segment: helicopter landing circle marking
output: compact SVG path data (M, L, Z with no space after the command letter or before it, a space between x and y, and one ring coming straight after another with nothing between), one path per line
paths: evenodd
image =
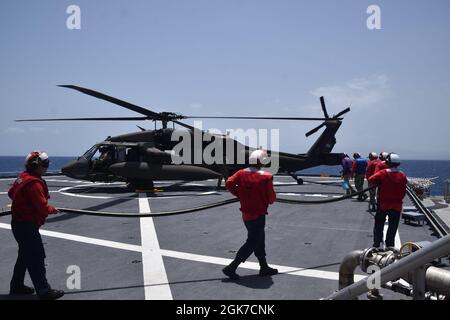
M50 191L52 192L56 192L67 196L83 198L100 199L106 200L108 199L112 199L115 197L107 196L99 196L91 195L79 194L68 192L70 190L82 187L84 188L88 187L85 185L75 185L77 186L65 187L60 189L56 191ZM215 194L219 195L220 193L216 191L207 191L193 194L185 195L167 196L151 197L147 197L147 199L159 200L162 199L170 199L186 197L193 196L206 196ZM115 199L124 199L137 198L134 194L133 196L119 197ZM96 183L89 186L112 185L107 183Z
M45 181L48 182L54 182L71 183L82 183L86 185L93 185L96 183L92 182L79 180L73 180L55 179L50 179L46 178Z
M77 197L83 198L102 199L112 199L112 197L106 196L94 196L88 195L76 194L68 192L65 191L67 191L78 188L82 187L86 187L86 184L82 184L84 185L78 185L70 187L65 187L58 190L59 193L63 195ZM100 185L100 184L96 184L96 185ZM104 184L102 184L102 185L106 185Z

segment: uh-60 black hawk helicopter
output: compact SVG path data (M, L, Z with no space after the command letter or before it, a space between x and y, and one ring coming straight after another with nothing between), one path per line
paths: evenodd
M133 188L152 188L154 180L178 180L191 181L211 179L218 179L219 187L223 179L248 166L250 153L256 149L245 145L227 136L210 133L180 122L183 119L209 118L220 119L290 120L324 121L320 125L306 133L306 138L324 127L325 129L309 150L303 154L295 154L267 151L269 156L275 154L278 158L278 172L289 174L300 184L304 182L294 174L300 170L321 165L336 165L340 164L343 153L331 153L336 142L335 135L343 120L342 115L350 111L348 108L331 117L328 115L323 97L319 98L325 118L278 117L188 116L170 112L154 112L150 110L87 88L71 85L61 85L60 87L70 88L91 96L110 102L143 115L139 117L66 118L60 119L31 119L15 121L122 121L151 120L155 122L155 130L147 130L138 126L141 131L107 138L105 141L96 144L76 160L65 165L62 169L63 174L72 178L97 182L104 182L125 181ZM223 161L217 161L213 163L207 163L203 160L194 162L194 156L197 150L201 154L212 143L218 141L223 145ZM182 151L178 154L174 154L174 149L180 141L173 141L173 136L185 136L186 132L191 138L191 157L186 161ZM166 128L169 122L182 126L185 129ZM200 136L201 143L194 144L194 138ZM156 130L156 124L159 120L162 124L162 128Z

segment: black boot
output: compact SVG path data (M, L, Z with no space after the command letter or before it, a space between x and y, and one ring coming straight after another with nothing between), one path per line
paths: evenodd
M42 300L56 300L64 296L64 291L60 290L57 290L51 289L44 294L39 296L39 299Z
M236 273L236 270L240 262L239 262L235 260L233 261L232 261L230 265L227 266L222 269L223 273L227 276L232 280L237 280L241 277Z
M260 262L260 267L259 276L270 276L278 274L278 270L274 268L269 267L269 266L265 260L266 259L262 259L258 262Z
M19 287L11 287L10 291L10 295L29 295L34 294L35 290L33 288L23 285Z

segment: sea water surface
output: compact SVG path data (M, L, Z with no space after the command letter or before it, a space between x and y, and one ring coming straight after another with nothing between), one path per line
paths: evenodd
M403 160L400 169L405 172L408 177L429 178L439 177L432 181L436 184L431 187L431 195L443 195L445 186L446 180L450 179L450 160ZM16 175L23 170L24 162L25 157L11 156L0 156L0 176L11 176ZM314 168L304 170L299 173L305 174L321 174L340 175L341 166L319 166ZM68 162L77 158L78 157L55 157L51 157L49 172L57 173Z

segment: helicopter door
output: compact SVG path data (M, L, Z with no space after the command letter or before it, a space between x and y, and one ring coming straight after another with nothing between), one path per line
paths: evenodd
M116 150L116 158L117 162L124 162L126 157L126 149L123 147L118 147Z
M129 162L139 162L140 160L140 153L138 147L129 147L131 148L126 148L126 161Z

